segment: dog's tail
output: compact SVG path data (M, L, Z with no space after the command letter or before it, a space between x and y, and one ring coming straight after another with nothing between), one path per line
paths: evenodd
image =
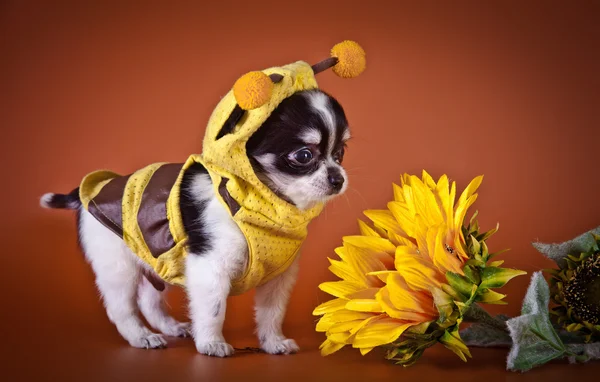
M40 205L45 208L60 209L68 209L75 210L79 209L82 204L79 195L79 188L76 188L68 194L63 194L47 193L42 196L40 200Z

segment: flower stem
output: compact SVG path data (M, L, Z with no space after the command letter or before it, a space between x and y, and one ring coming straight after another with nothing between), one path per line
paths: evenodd
M484 324L496 328L505 332L509 332L506 323L502 320L496 317L491 316L487 311L477 304L473 303L465 313L464 318L466 322L476 322Z

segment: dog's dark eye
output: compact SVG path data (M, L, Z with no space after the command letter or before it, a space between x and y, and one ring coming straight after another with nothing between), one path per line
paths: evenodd
M333 157L334 161L340 165L343 160L344 155L345 151L343 147L341 150L336 153Z
M310 149L306 148L304 148L292 154L292 157L293 161L303 165L307 164L311 162L313 158L313 154Z

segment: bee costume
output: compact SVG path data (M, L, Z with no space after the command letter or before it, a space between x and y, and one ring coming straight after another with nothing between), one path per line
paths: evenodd
M303 211L278 197L256 177L246 153L246 143L282 101L297 92L318 88L315 74L330 68L341 78L352 78L362 73L366 65L364 50L355 42L345 41L333 47L330 58L312 66L302 61L279 67L248 73L237 80L232 89L219 103L209 119L203 144L202 154L193 154L182 164L160 163L152 164L125 177L110 171L97 171L86 175L79 186L79 194L83 207L104 225L121 237L132 251L153 269L164 282L183 286L185 282L185 265L187 236L183 226L180 205L180 190L184 172L195 163L201 163L210 175L217 198L229 212L247 240L249 257L246 269L240 278L232 282L231 295L241 294L272 279L286 270L294 260L307 234L307 225L324 207L320 204Z

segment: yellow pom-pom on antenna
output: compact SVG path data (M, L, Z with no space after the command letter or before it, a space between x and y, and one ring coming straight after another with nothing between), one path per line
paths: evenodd
M344 78L352 78L361 74L366 68L366 53L360 45L354 41L346 40L334 46L331 51L331 56L337 58L338 62L332 69L337 76Z
M245 74L236 81L233 87L233 94L239 106L245 110L251 110L262 106L270 100L274 85L271 79L265 73L258 71L253 71Z

